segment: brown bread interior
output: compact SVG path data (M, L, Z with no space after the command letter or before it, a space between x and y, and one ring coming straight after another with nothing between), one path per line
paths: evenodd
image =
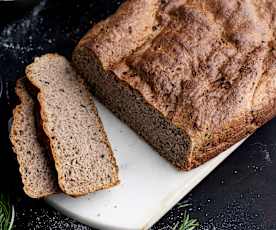
M125 122L150 144L155 147L158 152L178 168L187 168L189 164L186 159L187 159L186 153L189 151L190 146L190 142L189 138L182 130L166 120L160 113L145 101L138 91L131 89L127 84L120 80L110 71L107 75L102 69L95 56L93 56L90 50L84 48L78 50L78 53L75 53L73 57L75 66L83 73L88 80L92 88L92 92L113 112L123 121Z
M47 147L39 141L39 131L36 125L36 115L35 106L36 100L27 88L28 83L26 78L22 78L17 81L16 88L16 92L19 98L20 104L15 107L13 114L13 122L10 137L13 147L14 152L16 153L25 193L32 198L40 198L59 192L57 180L57 175L55 170L54 163L51 158L51 155Z
M63 57L57 54L47 54L38 58L30 65L26 69L26 75L30 82L38 91L37 97L40 107L41 124L45 133L48 138L58 177L59 186L64 193L73 196L79 196L102 189L111 187L119 183L118 174L118 169L115 158L99 117L91 95L85 84L78 76L68 61Z

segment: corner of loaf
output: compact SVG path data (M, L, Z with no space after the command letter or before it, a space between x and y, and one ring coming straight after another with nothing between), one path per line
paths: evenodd
M92 86L95 94L105 105L139 134L163 156L180 169L189 170L202 164L253 132L276 115L276 80L275 27L275 19L271 20L274 9L264 2L260 2L256 5L251 1L245 1L240 4L227 4L227 0L214 2L206 0L189 2L175 1L127 1L110 17L94 26L79 43L73 54L73 61L76 68Z

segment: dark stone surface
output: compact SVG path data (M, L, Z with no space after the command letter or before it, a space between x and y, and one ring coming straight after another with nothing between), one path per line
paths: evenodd
M0 144L1 148L0 157L1 182L0 190L10 193L16 210L15 229L92 229L66 217L49 207L42 201L32 200L24 196L18 172L18 167L15 157L10 148L8 137L8 121L15 103L15 98L13 90L15 79L23 75L25 65L31 62L33 57L48 52L59 52L69 58L73 48L78 40L91 26L95 22L111 14L119 5L120 1L111 0L75 1L52 1L43 1L33 12L30 4L26 9L22 6L15 7L14 3L0 2L0 76L3 80L4 89L0 103ZM276 138L276 120L274 119L254 134L236 151L187 196L157 223L152 229L156 230L163 229L168 230L181 220L185 210L179 204L190 203L189 214L200 221L202 230L230 230L234 229L243 230L276 230L276 224Z

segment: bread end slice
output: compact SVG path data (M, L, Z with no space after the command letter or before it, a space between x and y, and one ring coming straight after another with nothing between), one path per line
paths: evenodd
M28 92L25 84L27 79L25 78L20 78L16 84L16 93L20 100L20 104L16 106L13 112L13 123L11 128L10 139L12 143L14 152L16 153L23 184L25 193L32 198L41 198L56 193L60 191L58 187L56 171L55 172L54 164L51 160L49 153L46 148L39 143L38 138L35 119L35 101Z

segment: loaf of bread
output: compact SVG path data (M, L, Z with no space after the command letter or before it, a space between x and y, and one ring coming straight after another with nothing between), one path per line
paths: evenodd
M173 0L169 1L155 0L131 0L124 3L115 14L94 26L80 41L73 54L73 61L76 68L92 86L96 95L101 101L147 141L163 156L180 169L189 170L207 161L254 131L276 115L276 1L268 0L259 1L255 0L240 1L236 0Z
M28 92L25 85L27 80L23 78L17 81L16 88L16 94L18 95L20 102L13 111L13 123L11 128L10 137L13 147L14 152L16 153L25 193L32 198L41 198L58 192L59 190L57 180L57 175L55 170L54 163L51 158L50 152L48 150L43 144L40 144L38 137L38 132L35 119L35 100Z
M43 129L48 139L55 164L58 177L59 186L63 192L69 195L74 196L84 195L90 192L110 187L115 185L119 182L118 177L118 168L102 124L98 116L91 94L82 80L78 77L68 61L63 57L56 54L48 54L36 59L33 63L26 68L26 76L33 86L38 90L37 99L40 105L40 116Z

